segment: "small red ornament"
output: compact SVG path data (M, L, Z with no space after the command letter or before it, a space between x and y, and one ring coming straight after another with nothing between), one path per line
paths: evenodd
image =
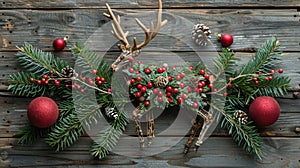
M141 77L137 77L136 79L138 82L142 81L142 78Z
M63 38L57 38L54 40L52 44L55 51L61 51L65 48L67 41L67 37Z
M205 74L205 70L201 69L199 72L200 75L204 75Z
M34 78L30 78L29 80L32 84L35 80Z
M144 104L146 107L150 106L150 101L148 100L147 99L144 103Z
M196 102L195 102L191 105L195 108L197 108L198 107L198 103Z
M179 86L180 88L184 88L185 86L185 84L184 83L180 83Z
M172 92L173 90L174 89L170 86L169 85L166 89L167 92Z
M153 87L153 83L149 82L147 85L148 88L152 88Z
M131 57L127 59L130 61L128 62L133 62L135 60L133 59L135 58Z
M158 97L157 100L159 103L163 102L163 98L162 97Z
M179 91L179 89L178 88L174 88L173 91L176 95Z
M145 74L150 74L151 72L152 71L148 68L147 68L144 70Z
M230 34L218 34L218 39L220 40L223 47L229 47L233 42L233 36Z
M134 73L135 70L132 68L130 68L129 71L130 73Z
M280 106L277 101L273 98L268 96L263 96L256 98L250 105L249 110L249 114L250 116L256 124L256 125L261 126L267 126L271 125L276 122L279 117L280 113Z
M168 81L172 81L172 76L168 76Z
M182 79L185 75L182 71L179 75Z
M38 97L31 101L29 105L28 104L27 114L28 118L32 125L38 128L46 128L52 125L57 121L59 114L59 112L57 104L51 99L47 97Z
M144 93L147 91L147 88L148 87L144 86L141 88L141 92Z
M283 69L278 69L278 73L283 73Z
M141 97L141 92L136 92L135 95L137 98Z
M164 72L163 68L159 67L158 69L157 67L157 72L159 73L163 73Z
M137 87L138 89L142 89L143 85L142 84L138 84Z
M209 80L210 76L210 75L207 74L203 77L205 77L205 79Z
M131 78L133 79L130 79L130 83L133 84L136 82L135 79Z
M182 102L182 98L180 97L179 96L177 100L180 105Z
M177 81L181 80L181 79L180 75L177 75L176 78Z
M41 80L37 80L37 84L40 85L42 84L42 81Z

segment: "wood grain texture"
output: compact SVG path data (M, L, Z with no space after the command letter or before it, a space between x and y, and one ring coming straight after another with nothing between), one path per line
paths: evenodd
M16 139L12 138L0 138L1 152L0 164L3 166L18 167L73 167L117 167L147 167L151 168L158 167L300 167L299 156L300 138L295 138L291 139L287 138L264 138L264 143L265 149L264 160L256 160L250 157L246 154L229 138L210 137L208 142L206 140L197 153L191 152L183 156L182 149L186 140L185 138L169 150L157 155L140 158L133 158L126 156L117 155L112 153L106 158L100 161L92 158L89 153L89 148L92 142L89 138L82 138L73 146L64 152L56 153L43 142L39 142L32 145L21 146L16 144ZM131 146L119 146L124 150L130 150Z
M35 8L103 8L107 2L114 8L156 8L157 0L121 0L123 1L115 0L111 0L107 1L103 0L91 0L87 1L83 0L75 0L77 1L69 0L60 0L52 1L45 3L45 1L39 0L34 1L26 0L0 0L0 7L5 8L30 8L28 9ZM267 8L276 7L286 7L295 8L300 6L299 1L295 0L288 0L284 1L276 0L263 0L265 1L257 0L256 1L250 0L231 0L227 1L217 0L199 0L195 1L189 0L163 0L163 4L164 8L202 8L231 7L229 8L236 7L257 7L255 8L264 7L269 7Z
M215 38L218 32L226 33L230 33L235 37L235 41L231 48L246 51L255 51L260 44L270 37L275 36L280 40L284 51L299 51L300 36L299 23L299 12L295 9L283 9L279 10L259 9L186 9L170 9L162 16L169 20L168 24L161 30L161 34L165 32L169 34L162 34L151 42L150 46L161 46L168 50L174 50L181 51L190 50L180 40L183 38L190 39L190 34L193 25L200 22L210 26L214 36ZM72 9L70 10L1 10L2 16L0 22L2 26L0 40L0 51L15 50L17 45L21 45L26 41L31 43L40 48L51 49L52 40L58 37L70 36L71 42L80 41L84 42L92 36L109 20L101 15L106 10L92 9ZM148 13L144 13L150 10L118 10L115 12L124 15L124 13L133 14L125 17L134 19L134 17L143 18L149 23ZM137 35L139 40L145 37L137 25L131 23L132 21L123 22L124 27L130 27L134 34L138 30L141 34ZM98 40L106 39L110 32L108 28L106 33L96 34ZM220 48L220 44L213 37L212 42L218 48ZM192 23L192 25L186 25L186 22Z

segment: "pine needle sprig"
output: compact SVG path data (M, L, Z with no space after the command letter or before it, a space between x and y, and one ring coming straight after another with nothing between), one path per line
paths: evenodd
M227 48L222 48L222 52L219 52L217 58L213 60L214 62L214 64L217 70L217 74L215 78L217 79L223 73L227 74L228 75L232 74L232 72L234 72L236 65L237 67L236 61L240 60L239 58L235 57L235 53L229 49Z
M111 124L102 129L99 133L97 138L92 146L91 152L94 157L101 159L105 157L109 154L109 152L113 150L113 149L116 145L119 139L123 133L128 122L128 117L126 113L124 112L120 112L119 110L118 116Z
M37 76L31 73L19 72L15 74L11 74L9 77L9 81L10 85L9 84L8 90L12 92L12 94L22 96L30 97L41 96L47 94L47 87L44 85L38 85L30 82L29 79L32 78L37 78Z
M43 52L42 50L34 48L31 44L27 43L26 43L22 46L24 47L19 47L17 48L21 51L17 53L18 59L18 60L22 66L30 72L34 74L41 75L50 73L49 72L49 71L54 69L59 72L63 68L67 65L67 63L61 60L54 57L52 53L48 52Z
M77 141L80 136L84 133L84 129L76 114L72 113L67 116L58 120L56 124L51 128L51 133L50 131L49 136L46 140L46 143L51 147L56 149L56 151L61 151L70 146L75 142Z
M247 153L254 155L261 159L262 151L262 141L260 136L252 122L247 122L246 124L242 124L236 121L233 117L234 110L233 108L229 106L225 107L225 111L212 104L210 104L210 106L222 114L224 118L221 122L221 127L226 129L228 131L229 135L231 135L234 141L236 141L238 145L242 147Z
M272 61L278 60L278 55L279 57L281 53L280 52L276 52L276 50L279 46L279 41L274 37L272 37L265 42L256 53L254 57L244 66L240 72L240 74L253 74L258 72L265 73L269 73L273 65Z
M33 144L40 136L39 129L29 124L28 124L15 134L15 136L21 136L18 141L18 144Z

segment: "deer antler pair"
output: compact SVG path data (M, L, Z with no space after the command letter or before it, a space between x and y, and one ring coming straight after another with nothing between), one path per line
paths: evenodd
M129 40L128 42L127 37L129 33L128 31L124 32L121 26L121 20L119 15L116 17L112 11L109 5L107 3L106 5L108 12L103 14L106 17L112 20L113 21L112 26L112 33L116 38L122 42L122 44L119 44L119 48L123 52L115 61L112 65L111 68L115 71L119 70L119 69L127 63L129 58L137 56L139 53L141 48L145 46L154 38L155 38L159 31L161 27L163 27L167 22L167 20L162 21L162 2L163 1L159 0L158 9L157 20L156 27L154 27L154 23L152 21L150 24L150 28L148 29L140 20L136 18L136 22L140 28L144 31L145 35L146 36L144 41L138 44L137 41L136 37L133 38L133 45L130 45Z

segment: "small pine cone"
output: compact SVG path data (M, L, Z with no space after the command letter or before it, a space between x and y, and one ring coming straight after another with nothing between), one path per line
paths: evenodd
M114 108L106 107L105 110L105 115L106 115L108 119L116 119L118 116L118 112L116 108Z
M233 116L235 120L236 120L240 123L242 124L246 124L248 121L248 117L247 113L243 112L245 111L238 110L234 112L234 116Z
M77 77L78 77L78 75L73 68L72 68L68 66L67 66L61 70L62 77L68 78Z
M198 24L194 25L192 33L192 37L195 43L201 46L206 46L211 38L211 32L208 26L206 26L203 24Z
M157 77L154 83L157 87L163 88L167 86L168 82L168 79L162 76L158 76L160 77Z

